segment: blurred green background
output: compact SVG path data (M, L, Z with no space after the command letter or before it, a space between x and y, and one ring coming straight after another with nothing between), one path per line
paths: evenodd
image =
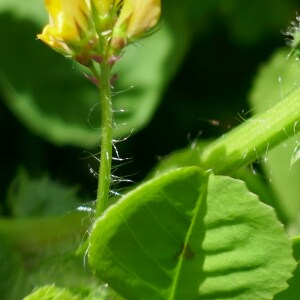
M178 0L163 0L163 15L159 31L154 35L129 47L115 69L120 76L115 88L114 104L117 111L121 109L126 111L116 113L116 137L126 139L117 145L121 157L132 159L122 162L114 173L119 176L125 176L136 182L142 180L162 156L187 145L197 138L208 138L220 136L249 117L250 109L247 100L253 79L260 65L265 62L276 48L285 46L285 37L282 33L294 19L299 8L299 0L187 0L183 2ZM98 163L92 154L98 153L97 139L100 135L96 89L85 79L79 66L55 53L35 37L48 21L42 0L0 0L0 95L1 151L0 194L3 215L12 215L13 208L7 203L8 187L22 166L27 172L29 177L38 178L48 176L63 185L76 186L81 200L95 199L97 181L89 169L98 170Z

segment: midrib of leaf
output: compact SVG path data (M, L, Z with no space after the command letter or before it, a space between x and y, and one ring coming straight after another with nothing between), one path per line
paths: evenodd
M205 185L205 190L201 191L200 192L198 187L193 187L198 190L199 192L199 196L197 201L195 207L191 220L191 223L186 235L184 243L182 252L179 257L179 260L177 266L175 270L175 274L172 286L170 288L170 294L168 300L175 300L176 291L177 289L180 276L181 269L185 259L184 254L187 249L189 241L195 227L197 218L198 218L201 208L202 200L206 198L207 196L207 185Z
M291 256L291 247L282 227L277 221L274 211L260 203L257 197L249 192L244 184L231 178L207 174L194 166L172 171L142 186L107 211L106 215L98 220L91 236L89 261L98 276L118 292L128 299L184 300L195 299L270 299L287 286L285 282L290 276L295 264ZM176 234L177 244L165 234L164 228ZM180 209L185 214L178 216L169 205L170 199L176 209ZM168 272L169 278L154 264L154 260ZM144 228L156 232L145 236ZM125 248L120 248L118 241L121 236ZM159 222L154 223L153 214L157 216ZM110 244L110 252L103 248ZM124 219L130 228L130 232L124 223ZM178 232L177 224L183 229ZM150 261L149 254L155 258ZM154 211L149 214L149 208ZM141 229L141 219L144 225ZM133 239L132 233L137 238Z

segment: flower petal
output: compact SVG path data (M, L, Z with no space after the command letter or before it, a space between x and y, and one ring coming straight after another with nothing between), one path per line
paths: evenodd
M116 26L126 27L126 37L129 39L133 39L144 33L156 25L159 19L161 12L161 0L125 0L118 20Z

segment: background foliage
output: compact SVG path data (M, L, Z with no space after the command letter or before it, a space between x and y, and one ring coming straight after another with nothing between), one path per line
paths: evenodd
M156 34L126 50L124 57L117 65L116 70L120 75L115 88L114 106L117 111L126 110L116 113L116 136L127 140L117 144L121 157L133 157L132 162L119 166L116 175L125 176L136 182L142 180L163 157L178 148L183 148L198 138L216 138L240 123L251 115L252 109L248 101L251 88L259 66L267 60L276 48L284 46L283 31L295 17L300 4L295 0L261 0L249 1L193 0L181 1L162 0L164 13L161 28ZM0 32L1 36L0 59L0 120L2 128L0 132L2 143L0 161L2 169L0 177L1 214L6 217L40 216L61 214L83 203L94 199L97 182L90 171L99 167L93 155L98 152L97 141L100 133L96 90L83 76L80 67L59 56L36 39L36 34L40 32L47 19L42 0L0 0ZM18 270L7 278L8 282L16 281L23 285L21 259L17 253L7 261L5 268ZM270 84L270 90L280 96L281 84L276 76ZM270 173L278 166L269 165L263 178L269 186ZM0 255L5 255L10 249L9 243L1 245ZM254 110L264 109L251 98ZM36 273L33 278L44 282L48 282ZM299 174L299 164L295 164L292 171ZM41 196L41 189L50 197L44 200ZM289 166L284 165L279 171L289 172ZM15 291L11 290L10 299L16 299ZM254 165L254 170L260 174L260 166ZM113 188L119 191L124 186L120 185Z
M124 64L117 66L120 78L115 91L122 91L135 85L135 88L116 96L116 105L127 110L120 121L128 124L122 133L127 135L132 125L136 134L125 142L118 145L123 157L134 157L134 163L124 166L119 173L129 175L134 181L142 178L160 157L179 147L183 147L198 136L206 138L219 135L240 123L249 111L247 96L259 64L265 61L276 47L284 45L284 39L281 33L295 16L297 1L200 1L165 1L162 28L156 35L127 50L124 56ZM95 163L84 151L89 149L94 153L96 148L92 146L98 138L97 121L97 107L92 109L96 103L95 90L81 75L77 66L45 47L36 37L47 19L42 0L21 1L2 0L0 6L0 29L2 38L0 59L1 79L1 102L2 146L1 165L5 171L1 172L1 199L4 199L7 188L19 165L24 165L33 176L48 172L54 177L70 183L80 184L84 191L93 197L96 183L89 172L89 166ZM158 56L149 45L158 49ZM91 110L93 119L87 122ZM129 74L122 76L124 67ZM139 114L131 113L134 108Z
M120 172L130 176L134 180L141 179L156 162L158 157L185 145L198 136L205 137L217 136L241 122L248 112L247 95L259 64L267 59L273 49L284 44L282 33L297 12L297 1L196 1L164 1L162 28L157 34L126 51L124 62L117 66L120 78L116 88L118 92L133 86L136 87L115 97L116 106L127 110L120 118L120 123L126 122L127 126L120 131L127 136L133 127L136 134L119 146L121 155L134 158L134 163L122 168ZM77 66L53 52L35 38L48 19L41 0L21 1L2 0L0 6L0 29L2 38L0 59L2 100L1 104L2 146L1 164L6 172L1 172L1 198L5 198L6 188L20 164L25 166L33 176L48 172L54 177L72 183L80 184L87 193L93 195L96 183L89 173L89 165L95 163L84 151L88 149L95 153L95 142L98 137L97 123L96 90L81 75ZM219 125L215 126L212 120L216 120ZM122 77L124 67L127 73Z

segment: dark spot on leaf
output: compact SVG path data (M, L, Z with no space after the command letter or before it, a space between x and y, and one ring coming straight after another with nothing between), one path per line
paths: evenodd
M191 248L189 244L185 245L182 243L180 247L181 248L179 254L177 255L178 259L180 257L182 257L188 260L194 260L196 255L194 251Z

